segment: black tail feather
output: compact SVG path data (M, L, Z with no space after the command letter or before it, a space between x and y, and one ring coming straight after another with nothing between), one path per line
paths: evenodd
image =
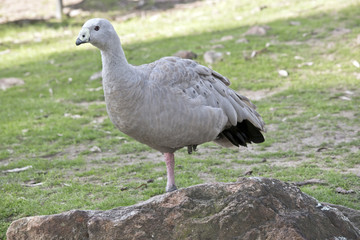
M238 140L239 140L239 144L243 146L247 147L246 140L245 141L246 137L244 138L240 132L235 132L235 134Z
M238 147L239 145L247 147L247 143L261 143L265 141L265 140L260 130L256 127L249 121L247 120L242 120L244 121L238 123L236 126L231 126L233 127L224 130L221 134L227 138L232 144Z
M239 143L234 137L232 132L230 131L232 130L227 130L229 129L225 130L222 133L232 144L238 147L239 147Z

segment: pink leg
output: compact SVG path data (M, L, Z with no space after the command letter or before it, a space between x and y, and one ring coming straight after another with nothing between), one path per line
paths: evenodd
M174 167L175 163L174 158L174 153L164 153L166 166L167 168L167 181L166 192L168 192L175 191L177 188L175 184L174 173Z

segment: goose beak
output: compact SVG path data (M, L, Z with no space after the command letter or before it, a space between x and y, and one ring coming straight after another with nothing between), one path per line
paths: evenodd
M88 28L82 28L80 32L76 41L76 44L77 46L81 44L86 43L90 41L90 32Z
M81 39L77 38L76 43L77 46L83 43L84 43Z

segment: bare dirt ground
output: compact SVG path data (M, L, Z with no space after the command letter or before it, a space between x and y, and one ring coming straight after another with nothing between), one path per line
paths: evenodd
M63 0L63 14L73 17L80 15L87 15L93 11L107 11L112 10L119 11L120 14L125 16L118 16L119 20L124 20L131 18L131 14L136 14L143 11L155 11L181 7L185 6L190 7L196 4L196 0L155 0L151 1L135 0L121 0L111 4L105 2L93 0ZM16 1L8 0L2 0L0 6L0 24L10 22L24 22L40 20L47 20L56 16L56 0L50 0L37 1L33 0L20 0ZM194 4L190 6L188 3L194 3Z
M55 17L56 7L56 1L50 0L38 1L20 0L16 1L8 0L2 0L0 6L0 23L13 22L24 20L37 20L42 19L44 20ZM64 7L77 4L82 0L63 0Z

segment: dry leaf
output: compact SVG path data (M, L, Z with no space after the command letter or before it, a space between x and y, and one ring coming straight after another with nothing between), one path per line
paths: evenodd
M43 182L38 182L34 180L31 180L26 183L22 184L24 186L29 187L33 187L40 186L44 184Z

